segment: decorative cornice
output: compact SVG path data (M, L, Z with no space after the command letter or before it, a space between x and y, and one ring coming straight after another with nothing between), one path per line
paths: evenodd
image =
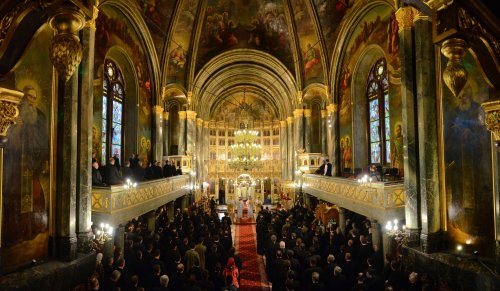
M187 112L186 110L187 118L190 120L196 120L197 113L194 111L192 111L188 110Z
M295 118L299 118L303 116L304 113L304 109L295 109L293 112L293 114Z
M485 124L488 129L492 132L494 139L497 144L497 146L500 141L500 100L493 100L495 101L490 101L482 103L481 107L482 106L484 110L486 115L485 118Z
M312 110L310 109L304 109L304 117L309 118L312 116Z
M17 106L19 102L23 96L23 92L8 89L4 88L0 88L0 138L2 143L5 140L7 133L8 128L12 125L15 124L15 120L19 113Z
M185 111L180 111L178 112L179 116L179 119L186 119L187 117L187 112Z
M421 21L425 21L432 22L432 18L430 16L426 15L420 11L416 11L416 14L414 16L413 22Z
M446 8L454 2L454 0L424 0L423 2L427 5L432 9L438 11Z
M415 13L416 15L416 11L414 8L410 7L406 6L408 7L403 7L398 9L395 14L397 19L399 32L401 32L405 30L408 30L413 28L413 20Z

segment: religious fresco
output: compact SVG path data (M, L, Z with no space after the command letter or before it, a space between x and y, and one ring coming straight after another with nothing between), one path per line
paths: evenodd
M358 24L347 43L345 54L343 61L339 87L339 112L340 134L352 136L352 129L353 116L352 107L356 100L353 100L351 91L354 78L353 73L354 67L368 46L375 45L382 49L385 55L388 79L389 109L390 122L387 126L390 132L390 138L392 141L395 136L395 125L402 122L401 99L400 87L401 85L398 30L397 23L394 12L389 6L378 6L368 12ZM359 80L357 86L367 86L367 80ZM369 71L374 64L370 64L370 68L358 68L358 70L364 70ZM361 96L355 96L358 98L365 98ZM391 145L392 150L395 145Z
M253 1L215 0L209 0L204 19L198 52L197 70L201 69L202 66L212 58L224 51L235 48L249 48L262 50L271 54L277 58L293 73L294 71L293 57L289 33L289 29L285 15L285 7L282 1L257 0Z
M96 39L95 52L94 75L94 125L97 128L102 128L103 74L103 68L106 56L109 49L114 46L118 47L126 53L133 64L135 75L129 74L124 74L125 84L124 84L127 89L127 82L137 82L138 88L138 96L131 96L126 89L124 99L127 104L127 98L138 98L138 136L144 136L151 139L151 121L152 107L151 81L147 58L144 49L141 45L138 37L127 17L118 11L103 5L96 22ZM124 107L124 120L127 120L133 112ZM102 158L99 150L95 155L98 160ZM123 68L126 64L117 63L118 66ZM102 137L99 143L102 144ZM96 136L101 136L98 132Z
M484 125L485 114L480 104L489 99L489 86L483 78L479 67L469 52L462 62L468 73L468 81L458 97L454 96L448 88L443 84L442 89L443 131L444 143L444 162L448 224L448 232L454 242L461 243L471 240L472 244L484 254L491 251L486 243L487 238L493 237L493 215L492 160L492 153L490 133ZM447 60L443 57L441 62L445 64Z
M191 36L195 18L199 4L199 0L184 0L174 27L173 27L171 40L167 50L168 56L167 55L168 62L167 69L167 84L174 83L186 87L186 83L187 73L186 68L188 55L191 42Z
M167 35L170 23L177 0L136 0L139 9L143 14L152 37L157 51L158 57L161 58L163 50L166 34Z
M331 60L335 43L338 36L340 24L344 17L350 10L350 9L354 4L354 0L314 0L314 3L321 26L321 27L327 48L328 56L328 60Z
M297 34L301 50L304 72L304 82L305 86L316 82L323 83L323 72L322 57L320 54L320 43L315 30L306 2L303 0L292 0L293 14L295 21L297 30Z
M8 140L4 151L3 180L2 195L3 199L2 228L2 257L0 269L8 270L47 256L48 252L50 195L51 150L50 145L52 109L52 65L49 58L49 48L53 35L53 30L46 25L35 37L15 69L7 79L8 83L2 82L2 86L20 91L24 94L18 106L19 114L14 125L10 126L7 133Z

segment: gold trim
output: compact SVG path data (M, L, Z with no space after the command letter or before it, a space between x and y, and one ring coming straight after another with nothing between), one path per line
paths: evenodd
M321 110L321 116L322 118L326 118L327 116L327 110Z
M96 1L95 6L94 4L93 9L92 18L86 22L86 26L93 30L94 31L96 31L96 20L98 16L99 11L98 7L99 3L99 1Z
M297 91L297 98L299 106L301 103L302 105L303 99L303 91Z
M431 22L432 20L432 18L431 17L424 14L420 11L417 11L414 17L413 21L414 23L420 20L421 21L426 21Z
M442 92L442 80L440 72L442 68L440 55L439 48L436 48L435 54L436 56L436 70L438 76L438 80L436 88L436 95L438 99L437 105L438 121L438 135L439 165L440 173L439 171L440 189L440 218L441 222L440 225L442 231L447 231L447 204L446 181L444 155L444 120L442 103L443 99Z
M192 91L188 91L187 93L187 97L186 95L187 99L188 105L190 105L192 101L193 92Z
M163 119L167 121L169 120L169 112L168 111L164 111L163 114Z
M161 116L163 112L164 108L163 110L163 106L157 105L156 104L153 108L154 113L157 115Z
M209 128L210 122L211 121L204 121L204 122L203 126L204 124L204 128Z
M186 119L187 117L187 112L185 111L180 111L178 112L179 116L179 119Z
M280 120L280 127L286 127L286 122L287 124L286 120Z
M312 110L310 109L304 109L304 117L309 118L312 116Z
M411 30L413 27L413 23L414 15L416 14L416 10L413 8L408 6L406 7L402 7L398 9L395 13L398 24L399 33L405 30Z
M334 103L327 105L327 110L328 114L335 112L337 112L338 108L338 105L336 104L332 104Z
M187 117L187 119L192 120L196 120L197 113L194 111L188 111L190 110L186 111Z
M302 117L304 113L304 109L295 109L293 112L294 118L298 118Z
M445 9L455 1L453 0L424 0L423 2L432 9L435 10L439 11L440 10Z
M294 118L290 116L288 117L287 117L286 121L287 119L287 123L288 125L293 124L293 120Z
M197 118L196 120L197 126L202 127L203 125L203 119L201 118Z

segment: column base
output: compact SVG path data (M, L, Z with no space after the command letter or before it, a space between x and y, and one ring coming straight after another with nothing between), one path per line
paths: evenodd
M66 261L71 261L75 259L76 258L77 250L77 237L75 236L73 237L57 237L55 238L56 248L56 255L59 260Z
M89 253L93 251L92 240L92 232L88 231L86 232L81 232L77 234L77 251L80 253Z
M420 242L422 250L425 253L431 253L439 251L441 249L442 241L442 233L440 232L437 232L433 233L421 233L420 236Z

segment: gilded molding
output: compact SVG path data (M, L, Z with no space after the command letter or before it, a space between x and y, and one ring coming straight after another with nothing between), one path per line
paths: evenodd
M416 15L416 11L414 8L410 7L402 7L397 10L395 14L396 14L396 18L398 22L398 26L399 32L413 28L413 20L415 13Z
M96 20L98 16L99 11L98 7L99 3L99 1L96 1L95 6L94 4L93 9L92 18L86 22L86 26L93 30L94 32L96 29Z
M467 45L465 41L461 39L457 38L453 38L447 40L443 42L441 48L441 52L448 58L448 62L446 67L443 73L443 80L444 82L454 95L457 98L467 82L468 77L468 73L464 66L462 65L461 61L465 55L467 51Z
M165 85L161 87L161 99L164 103L166 101L167 95L167 85L166 87Z
M201 118L197 118L196 120L197 126L202 127L203 125L203 119Z
M179 116L179 119L186 119L187 117L187 112L185 111L180 111L178 112Z
M159 105L155 105L153 108L154 113L157 115L161 116L164 110L163 106Z
M304 109L304 117L309 118L312 116L312 110L310 109Z
M297 91L297 98L299 106L301 103L302 105L303 99L303 91Z
M168 111L164 111L163 114L163 119L168 121L169 119L169 112Z
M8 33L8 32L11 27L16 21L15 21L17 17L21 14L28 5L29 0L25 0L20 3L19 3L15 6L2 17L0 21L0 46L1 46L7 37Z
M494 101L490 101L482 103L481 107L482 106L484 110L486 115L485 118L485 124L488 129L492 132L495 142L500 142L500 100L496 100Z
M196 120L197 113L194 111L188 111L190 110L186 111L187 119L192 120Z
M288 117L287 118L287 124L290 124L288 125L293 124L293 120L294 118L290 116Z
M8 128L12 125L16 123L15 120L19 113L17 106L23 95L23 92L8 89L4 88L0 88L0 138L5 138L7 134Z
M75 72L82 59L83 49L79 39L75 33L82 29L85 24L85 18L82 12L76 7L68 7L64 6L55 11L55 13L49 18L49 25L57 32L53 39L50 49L50 58L52 63L56 69L61 79L67 82Z
M336 104L330 104L328 105L327 106L327 110L328 114L335 112L337 112L338 108L338 105Z
M304 109L295 109L293 112L293 114L295 118L299 118L303 116L304 113Z
M427 5L432 9L438 11L444 9L445 9L455 1L453 0L424 0L423 2Z
M416 14L414 16L413 22L422 21L426 21L431 22L432 20L432 18L431 17L426 15L420 11L416 11Z

